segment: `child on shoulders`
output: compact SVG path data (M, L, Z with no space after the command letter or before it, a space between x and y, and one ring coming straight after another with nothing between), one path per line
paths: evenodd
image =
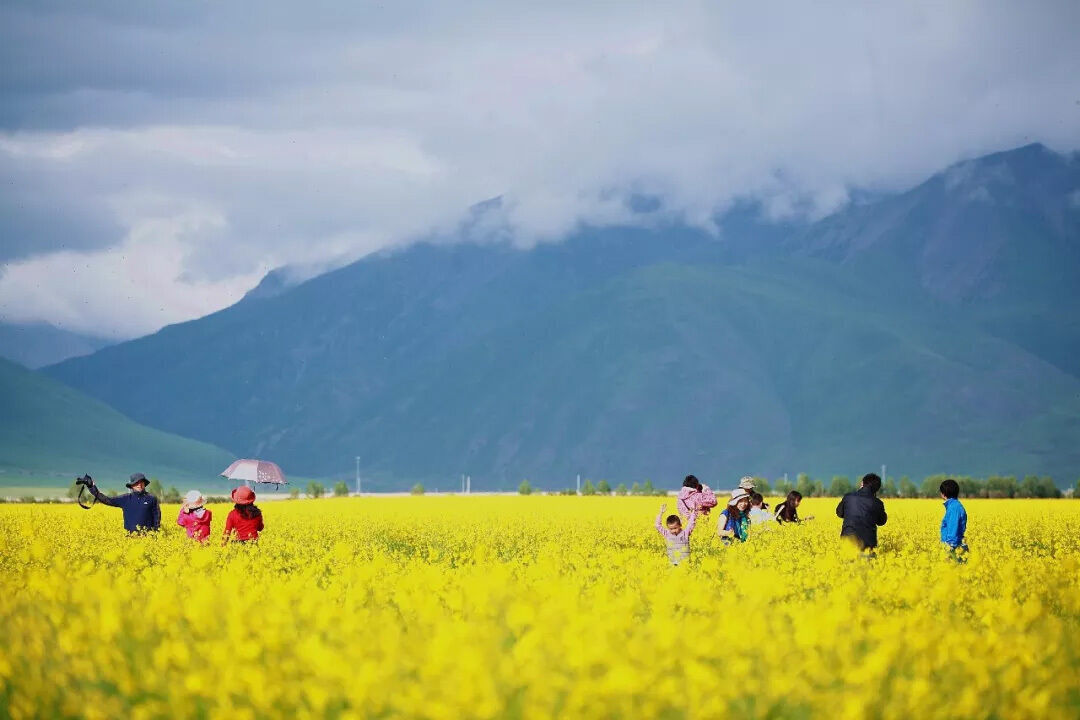
M688 517L695 511L701 514L708 514L709 510L716 506L718 502L714 493L709 487L704 485L693 475L688 475L684 480L682 488L680 488L677 499L677 506L680 513Z

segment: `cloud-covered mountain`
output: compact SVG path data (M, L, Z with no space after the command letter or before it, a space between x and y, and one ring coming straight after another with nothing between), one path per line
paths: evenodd
M955 166L906 193L860 203L809 226L775 228L744 214L725 217L719 237L685 225L579 230L562 242L523 250L500 243L415 246L397 253L376 255L274 294L49 368L49 373L150 425L279 462L290 472L345 475L359 455L364 472L391 483L472 474L475 487L510 487L524 476L551 487L575 475L668 482L693 471L722 486L740 474L798 472L856 474L886 461L894 472L1047 473L1069 480L1080 471L1080 381L1076 291L1080 163L1036 145Z
M534 3L331 3L317 13L305 4L266 0L260 13L232 4L0 2L0 312L19 321L39 320L108 337L131 338L235 304L269 268L339 262L456 228L477 200L501 195L500 226L520 245L557 241L580 226L642 225L644 212L707 227L716 211L752 197L774 217L818 217L842 207L853 187L892 192L909 186L948 163L1038 138L1057 150L1079 148L1080 3L789 3L781 11L760 3Z

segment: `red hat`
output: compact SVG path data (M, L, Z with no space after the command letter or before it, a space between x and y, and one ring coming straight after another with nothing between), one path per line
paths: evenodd
M231 497L234 503L246 505L254 502L255 498L255 494L253 490L245 485L234 489L231 493Z

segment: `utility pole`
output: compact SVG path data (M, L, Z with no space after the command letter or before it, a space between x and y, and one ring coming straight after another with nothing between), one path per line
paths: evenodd
M360 475L360 456L355 456L356 466L356 472L355 476L356 486L356 491L358 495L362 492L362 489Z
M466 478L466 494L471 494L471 476L467 475Z
M881 474L882 482L884 482L886 478L886 465L882 463L881 470Z
M576 481L576 493L580 495L581 489L581 478L580 474L577 474Z

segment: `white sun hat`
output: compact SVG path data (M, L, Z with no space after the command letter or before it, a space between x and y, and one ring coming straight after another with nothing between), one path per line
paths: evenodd
M196 490L192 490L187 493L186 494L184 499L186 504L190 506L198 506L204 504L204 498L200 491Z
M728 503L729 506L733 506L737 504L737 502L743 498L749 498L749 493L745 490L741 488L737 488L731 492L731 498Z

